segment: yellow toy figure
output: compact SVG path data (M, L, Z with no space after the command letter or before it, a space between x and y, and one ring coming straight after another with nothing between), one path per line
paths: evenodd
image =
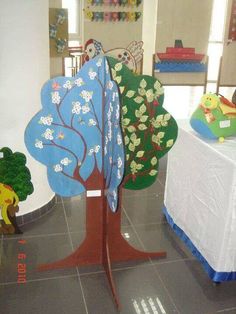
M1 214L4 222L4 226L2 226L2 229L6 229L4 233L12 233L16 232L9 218L8 213L12 218L15 214L15 213L19 211L19 205L18 207L19 199L17 195L10 186L0 183L0 200Z

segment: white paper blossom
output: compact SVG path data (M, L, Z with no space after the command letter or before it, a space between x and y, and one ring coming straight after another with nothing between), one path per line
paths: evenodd
M118 199L117 198L117 193L114 189L113 192L112 192L114 200Z
M111 118L111 112L110 107L107 113L107 117L109 121Z
M54 171L57 172L61 172L63 169L61 165L60 164L56 164L55 166L54 164Z
M107 88L111 90L112 90L113 86L114 85L112 81L109 81L107 84Z
M99 152L100 148L99 144L98 146L97 144L94 148L94 152L97 153Z
M91 80L94 80L97 75L97 73L95 72L92 71L94 70L90 69L90 72L89 70L88 74Z
M122 144L122 138L120 134L117 134L117 144L120 145Z
M72 87L72 82L68 80L67 80L65 84L63 86L64 88L71 89Z
M105 61L105 68L107 75L109 72L109 66L107 61Z
M82 78L78 78L73 82L79 87L85 84Z
M73 108L72 109L72 113L79 114L80 114L80 112L82 108L80 102L76 101L78 102L72 102Z
M117 99L119 96L118 92L113 92L112 95L112 100L114 103L116 97Z
M35 143L35 147L41 149L43 149L43 142L37 139L36 139Z
M105 146L104 149L104 155L107 155L107 146Z
M120 111L118 106L116 109L116 119L118 120L120 117Z
M118 157L117 162L118 168L121 168L123 163L121 157Z
M89 119L88 125L91 126L95 126L97 124L95 120L93 119Z
M80 96L84 99L85 99L86 102L88 102L92 99L93 91L89 91L91 92L84 90L80 93Z
M73 161L66 157L65 158L61 160L61 164L65 166L68 166L70 162L71 163Z
M99 67L102 65L102 59L100 58L97 62L96 64L98 68Z
M53 92L51 93L52 99L52 103L57 104L61 103L60 102L60 98L61 99L58 91Z
M47 128L45 132L45 133L42 134L42 138L43 136L44 138L49 140L53 140L53 135L52 135L54 131L55 130L52 130L48 128Z
M90 156L94 153L94 148L91 148L88 153L89 157Z
M113 212L116 210L115 203L113 201L111 204L111 208Z
M40 117L40 119L39 123L45 125L49 125L49 127L52 123L53 121L53 117L52 119L51 115L46 116L44 117L45 116Z
M109 144L108 143L108 138L109 137L105 136L105 145Z
M110 155L109 160L110 164L112 164L112 157Z
M85 114L89 112L90 110L90 108L88 104L86 104L82 106L82 113Z
M117 178L120 179L122 178L120 169L117 169Z

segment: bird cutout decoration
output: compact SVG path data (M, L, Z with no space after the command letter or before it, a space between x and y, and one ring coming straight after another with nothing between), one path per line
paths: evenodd
M123 143L120 125L120 111L118 87L111 78L108 64L105 56L98 56L83 65L75 77L56 77L46 82L41 91L42 108L30 121L25 131L25 143L28 150L33 157L46 166L49 184L54 192L64 197L72 197L89 190L100 190L103 188L97 185L96 179L101 177L105 184L106 196L110 208L114 213L117 209L118 199L117 189L123 177L124 161Z
M94 39L89 39L85 44L85 61L88 61L92 59L98 55L101 54L114 57L115 58L120 62L124 64L131 70L134 72L138 72L138 65L140 65L142 61L143 55L143 42L141 41L133 41L125 48L116 48L105 51L101 43Z
M190 124L193 129L202 136L208 139L217 139L222 143L226 137L232 136L236 136L236 104L235 104L224 97L225 96L209 93L202 95L200 103L197 108L193 113L190 120Z
M16 218L15 214L19 211L19 202L26 200L27 196L33 193L33 185L31 181L31 175L29 170L26 166L26 159L25 155L19 152L13 153L10 148L5 147L0 150L2 156L0 159L0 204L2 220L0 222L0 234L18 234L22 233L17 224Z
M122 182L122 186L127 189L136 190L146 188L155 182L158 174L159 161L173 146L177 138L178 128L175 119L162 107L164 99L164 90L160 82L152 76L134 74L126 65L111 57L108 57L108 61L111 68L112 79L118 84L120 92L122 111L121 120L125 149L125 155L126 157L124 179Z

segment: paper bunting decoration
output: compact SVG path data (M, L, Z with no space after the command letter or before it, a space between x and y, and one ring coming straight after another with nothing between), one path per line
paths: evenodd
M108 11L104 12L99 11L97 12L89 10L85 10L85 16L88 20L96 22L103 22L101 21L108 22L118 22L120 21L133 22L137 21L141 16L142 13L140 12L112 12ZM52 31L51 29L52 35L54 30L52 29Z
M41 94L42 104L42 110L35 115L27 127L25 133L25 143L27 148L32 156L47 167L48 181L53 191L62 196L66 197L78 195L91 188L91 184L95 184L96 176L104 176L106 183L105 189L109 205L112 211L117 211L117 188L123 178L124 158L121 130L119 125L120 115L119 95L117 86L111 79L108 64L105 57L96 57L84 65L74 78L58 77L50 80L43 86Z
M165 155L172 147L177 137L177 124L173 117L162 107L164 96L164 91L159 81L151 76L143 75L136 75L123 64L108 56L108 61L111 68L112 77L117 83L119 87L121 95L122 113L122 125L125 148L126 159L125 168L125 174L123 182L123 186L128 189L142 189L151 185L156 179L158 172L159 159Z
M5 147L0 150L2 156L0 159L0 202L1 214L3 221L0 221L0 234L15 234L22 233L17 225L15 213L19 211L19 202L26 200L27 196L33 193L33 186L31 180L31 175L29 170L26 166L26 159L25 155L19 152L13 153L10 148Z
M117 6L139 6L142 2L142 0L87 0L87 4L90 5L100 6L104 5Z
M224 97L209 93L202 96L200 103L196 110L193 113L190 120L190 124L194 130L202 136L209 139L219 139L219 141L223 142L225 137L236 136L236 105Z

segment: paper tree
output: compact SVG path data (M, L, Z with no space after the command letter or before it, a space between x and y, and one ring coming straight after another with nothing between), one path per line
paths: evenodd
M41 95L43 109L33 117L25 131L25 143L32 156L42 163L47 166L49 184L56 193L64 197L75 196L87 190L96 189L96 181L98 176L104 176L105 182L105 187L110 208L115 211L117 207L117 187L122 180L124 163L122 135L119 124L120 115L119 96L117 86L111 79L107 62L104 57L97 57L86 64L75 78L60 77L48 81L42 89Z
M26 166L26 159L25 155L19 152L13 153L11 149L5 147L0 150L2 156L0 159L0 201L1 213L3 221L0 227L0 233L8 234L17 233L22 233L19 228L16 221L15 213L19 211L19 202L26 200L28 195L32 194L33 190L33 186L31 182L31 175L29 170Z
M151 185L156 179L158 172L159 159L165 155L172 147L177 137L177 124L173 117L162 107L164 98L164 92L160 82L151 76L143 75L134 75L125 65L108 56L108 61L111 67L112 75L113 79L118 83L121 94L122 112L122 126L125 145L126 160L125 167L125 176L123 182L123 186L128 189L142 189Z
M166 252L143 252L132 247L124 238L121 233L121 211L118 202L118 187L123 180L124 166L124 147L122 137L125 137L127 166L126 164L125 187L136 189L149 186L156 178L158 165L158 158L164 155L174 143L177 133L177 127L175 121L161 106L163 99L163 92L159 82L152 78L134 76L127 67L116 61L109 59L114 66L113 77L119 85L119 91L115 82L111 79L109 66L106 58L97 56L85 64L76 77L70 79L62 77L51 80L45 84L42 90L42 100L43 108L31 121L26 129L25 136L25 142L28 149L35 158L47 166L49 184L57 194L64 196L73 196L89 190L100 190L101 196L90 198L87 192L86 205L86 235L82 244L72 254L61 260L38 267L42 270L98 264L104 266L114 299L119 308L119 303L111 271L111 262L144 259L155 257L166 257ZM120 92L123 112L122 122L124 135L121 134L120 121Z

